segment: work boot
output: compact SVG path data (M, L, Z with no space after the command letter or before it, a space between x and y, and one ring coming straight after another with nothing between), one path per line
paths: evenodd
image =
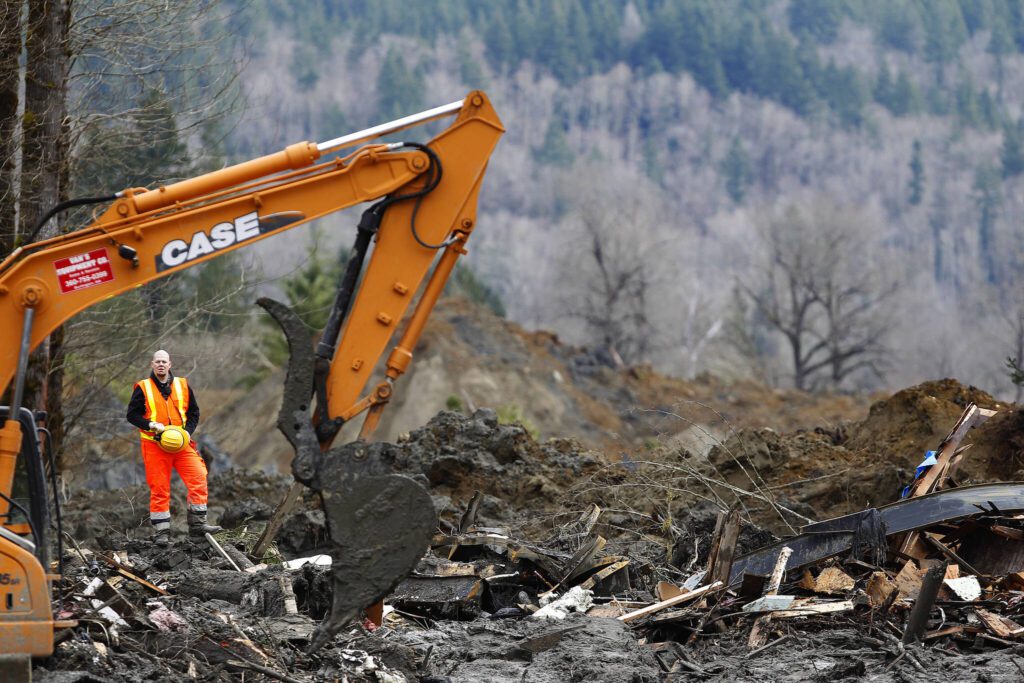
M221 526L211 525L207 524L207 511L193 511L189 510L188 515L189 538L194 539L203 539L206 533L217 533L223 530Z
M170 544L170 531L169 526L165 528L157 528L154 535L154 542L157 546L167 548Z

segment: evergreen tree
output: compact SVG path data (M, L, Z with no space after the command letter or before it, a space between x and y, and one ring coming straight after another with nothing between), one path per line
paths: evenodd
M955 61L960 47L967 40L967 30L959 7L955 0L930 0L923 5L925 33L925 59L935 66L937 81L943 82L943 67Z
M908 188L908 203L913 206L919 205L923 197L924 189L924 167L922 157L922 146L920 140L915 139L912 148L912 157L910 163L911 177Z
M459 295L464 296L474 302L482 304L498 316L504 318L506 314L506 310L500 295L478 276L472 268L461 261L453 271L452 275L445 288L445 295Z
M533 150L533 158L539 163L565 168L571 165L574 159L574 154L569 144L561 116L557 114L551 118L541 146Z
M712 5L696 4L688 7L683 7L678 17L679 34L676 40L682 47L682 63L698 82L714 96L718 97L727 94L728 88L719 53L719 29Z
M788 20L791 31L799 37L809 37L820 43L829 44L836 40L843 16L843 8L840 0L791 0L788 9Z
M735 136L732 141L726 156L723 161L722 168L727 192L734 203L741 203L745 195L746 190L752 179L752 169L749 157L739 137Z
M998 105L995 99L986 87L978 98L978 105L981 118L981 124L986 128L991 130L998 127L1002 118Z
M894 111L893 101L895 100L895 84L893 80L887 63L883 60L878 72L873 90L873 96L874 100L891 111Z
M878 35L882 45L911 54L916 54L923 34L923 22L918 9L918 5L912 0L884 0L878 28Z
M964 72L961 77L956 89L955 98L957 119L964 126L975 128L980 126L983 122L983 118L977 93L969 74Z
M746 92L760 92L758 84L758 64L766 52L764 31L762 21L754 15L744 14L734 29L726 33L726 42L722 62L730 88Z
M978 211L978 250L980 265L983 275L990 284L994 284L998 281L995 237L997 226L998 212L1001 204L1000 181L1000 174L994 167L986 165L976 170L973 188L975 205Z
M503 4L493 4L494 11L490 18L484 33L487 45L486 55L491 66L497 73L502 74L507 72L515 60L515 54L516 46L503 12Z
M823 80L825 85L824 98L832 110L838 116L839 120L845 127L856 128L864 123L864 109L869 99L866 85L862 81L857 71L851 67L837 68L833 61L826 68Z
M380 115L386 119L395 119L417 112L423 108L424 98L424 86L422 78L415 70L408 67L401 52L392 48L387 53L378 76L377 89Z
M901 70L893 87L893 96L891 110L896 116L905 116L919 113L923 108L922 98L918 89L911 80L906 71Z
M1002 145L1000 157L1001 161L1001 172L1003 178L1011 178L1024 173L1024 118L1018 120L1016 124L1009 123L1003 127Z

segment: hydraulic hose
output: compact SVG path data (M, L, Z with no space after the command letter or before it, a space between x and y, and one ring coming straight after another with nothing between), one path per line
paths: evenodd
M79 206L88 205L112 201L121 195L118 193L113 195L94 197L78 198L64 201L51 208L41 219L37 224L27 240L25 244L30 244L35 241L38 234L46 223L56 214L65 210Z

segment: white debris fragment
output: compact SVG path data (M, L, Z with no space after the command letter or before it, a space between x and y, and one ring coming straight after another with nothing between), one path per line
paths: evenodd
M706 570L702 570L687 578L684 582L681 587L687 591L691 591L699 587L706 574Z
M745 605L742 609L743 612L767 612L788 609L796 599L796 596L776 595L764 596Z
M960 600L967 601L973 601L978 599L981 595L981 587L976 577L972 576L966 576L961 578L949 579L945 579L944 583Z
M174 632L187 630L188 624L182 617L165 606L161 604L156 609L149 613L148 617L151 622L161 630L167 632Z
M565 619L570 612L585 612L593 606L593 591L576 586L560 597L548 603L531 616L537 618L559 620Z
M298 569L307 564L312 564L316 566L330 567L332 563L332 559L329 555L321 554L317 555L289 560L282 563L285 568L290 570Z

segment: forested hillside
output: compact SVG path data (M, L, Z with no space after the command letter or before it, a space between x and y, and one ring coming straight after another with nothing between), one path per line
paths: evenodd
M756 374L772 382L808 387L893 387L949 374L1013 395L1005 359L1020 356L1024 332L1021 276L1024 150L1020 100L1024 87L1024 3L1017 0L737 0L717 2L646 0L547 0L480 3L455 0L357 3L308 0L241 7L237 50L248 47L243 76L249 108L230 140L230 153L241 158L301 139L322 139L458 98L472 87L487 89L508 127L486 180L470 264L503 301L509 317L531 326L548 326L574 342L611 346L626 362L649 361L674 373Z
M491 161L480 199L478 228L454 287L529 328L544 328L626 364L647 363L685 378L705 372L813 390L895 388L950 375L1010 399L1020 397L1007 361L1024 357L1024 300L1021 296L1024 202L1024 0L567 0L368 2L329 0L184 2L170 12L157 0L135 1L132 13L98 1L75 3L65 43L69 74L62 144L67 150L57 197L98 195L127 186L155 185L274 151L301 139L323 140L460 98L473 87L487 90L508 130ZM280 364L281 352L249 306L257 291L273 290L298 308L315 329L329 304L339 251L350 244L356 211L152 285L83 313L68 327L67 350L50 351L78 384L121 385L140 353L168 335L194 335L200 366L226 367L212 357L228 352L245 378ZM0 228L5 253L30 233L35 200L25 197ZM4 120L25 133L5 139L29 141L29 129L13 108ZM84 226L83 211L38 235ZM109 338L110 320L141 332Z

